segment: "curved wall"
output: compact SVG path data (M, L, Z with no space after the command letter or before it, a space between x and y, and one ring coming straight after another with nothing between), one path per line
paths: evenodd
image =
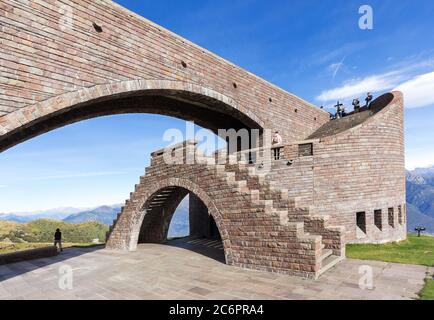
M345 130L341 130L338 122L333 121L317 131L324 138L302 141L297 144L285 146L285 158L294 160L292 165L288 167L285 161L273 164L273 169L266 178L281 187L289 190L289 195L294 198L298 206L309 207L314 214L330 216L330 224L346 227L345 239L350 242L386 242L406 239L406 204L405 176L404 123L404 110L402 93L394 92L379 97L375 102L377 106L372 114L358 115L356 120L364 119L351 127L343 117ZM299 146L307 143L313 145L313 156L299 156ZM360 229L357 225L357 212L365 221L365 227ZM330 132L339 132L334 135ZM389 221L389 209L391 214Z
M358 126L336 135L322 139L314 145L314 193L313 204L318 214L330 214L334 224L345 226L347 231L346 239L355 242L379 242L406 239L406 221L405 206L406 202L405 179L404 120L404 106L402 92L393 92L394 99L383 109ZM358 212L366 214L366 233L361 231L356 224L356 216ZM374 210L381 210L381 219L377 216L377 223L382 225L381 229L374 224ZM393 223L389 221L389 211L393 207ZM399 215L399 206L401 206L401 219Z

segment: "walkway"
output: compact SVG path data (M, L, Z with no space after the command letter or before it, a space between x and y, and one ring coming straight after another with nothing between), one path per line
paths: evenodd
M427 268L422 266L404 265L370 261L346 260L327 273L319 281L307 280L283 275L264 273L234 268L222 263L218 246L208 246L206 250L202 242L197 244L177 240L170 245L140 245L137 252L131 253L108 251L104 249L71 249L52 259L43 259L0 267L0 299L231 299L417 299L417 294L422 288ZM374 288L370 290L362 290L359 286L361 266L372 266L374 277ZM70 271L72 267L73 290L63 290L59 288L59 282L64 285L69 283L61 272ZM208 250L210 257L201 254Z

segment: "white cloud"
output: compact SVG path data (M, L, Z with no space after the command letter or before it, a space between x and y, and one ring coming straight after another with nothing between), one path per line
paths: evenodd
M405 166L407 170L413 170L417 168L423 168L432 167L434 164L434 151L428 151L424 149L407 149L406 154L406 162Z
M317 98L317 100L325 102L335 101L340 100L351 99L359 96L368 92L375 92L387 90L391 89L397 86L402 78L402 75L398 72L391 72L380 75L375 75L371 76L361 79L354 79L347 81L340 87L329 90L323 91Z
M7 186L3 185L0 185L0 188L5 188Z
M364 95L367 92L380 93L386 91L398 90L404 93L406 107L411 108L416 108L434 105L434 73L433 71L434 63L433 59L419 61L412 61L407 64L401 64L395 65L395 70L381 74L373 75L362 78L355 78L344 82L341 86L331 89L323 91L316 99L324 103L330 102L343 101ZM329 66L329 70L337 73L342 66L338 63Z
M395 89L401 91L404 93L406 107L411 108L417 108L432 105L434 105L434 72L430 72L425 74L419 75L408 81L403 83Z

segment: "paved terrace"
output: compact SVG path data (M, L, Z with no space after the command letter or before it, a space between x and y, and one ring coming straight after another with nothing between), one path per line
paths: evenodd
M187 242L187 240L179 240L166 245L140 245L137 252L131 253L109 251L104 249L71 249L56 257L19 263L0 267L0 299L136 299L289 299L293 300L318 299L415 299L423 286L424 280L428 268L420 266L350 260L346 260L327 273L317 281L301 279L284 275L271 274L239 269L225 265L222 261L222 250L217 242ZM359 289L359 268L365 265L372 266L374 273L374 290ZM73 290L59 290L59 270L66 265L73 269Z

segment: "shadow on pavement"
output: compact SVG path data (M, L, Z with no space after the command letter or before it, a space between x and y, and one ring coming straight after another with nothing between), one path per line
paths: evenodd
M226 263L225 256L221 240L204 239L200 239L187 237L186 238L182 238L174 240L170 240L165 243L165 245L181 248L197 253L215 260L219 262L224 264Z
M0 266L0 282L16 277L21 275L53 264L60 263L79 256L105 249L105 246L96 246L98 247L84 248L70 248L66 249L57 256L24 261ZM187 237L179 239L167 241L164 245L185 249L202 255L224 264L225 264L225 256L222 243L218 240L200 239Z
M83 255L104 249L106 246L94 246L96 247L84 248L70 248L66 249L58 255L53 257L43 258L38 259L34 260L29 260L0 266L0 282L10 279L35 270L49 265L61 262Z

